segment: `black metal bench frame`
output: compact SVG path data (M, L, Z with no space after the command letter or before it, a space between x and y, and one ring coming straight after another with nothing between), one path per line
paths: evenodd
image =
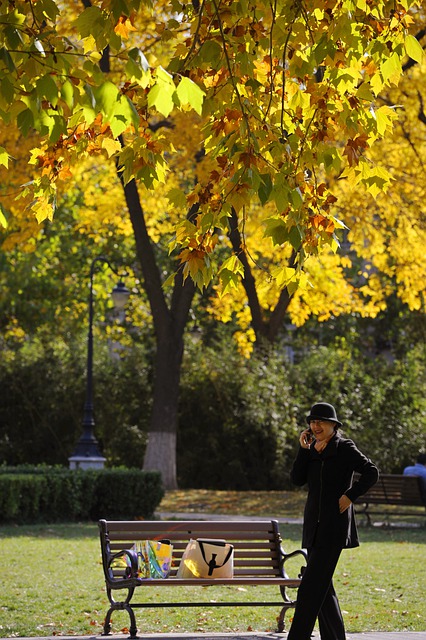
M367 525L372 526L371 515L382 515L388 518L392 516L413 516L426 518L426 507L425 498L420 478L416 476L412 476L393 474L381 474L376 484L369 489L367 493L360 497L356 504L356 510L357 514L365 515L367 519ZM398 507L402 509L388 510L372 507L370 505L378 505ZM407 507L423 507L423 510L419 509L407 509Z
M283 632L285 625L285 614L288 609L295 606L296 600L288 597L286 588L298 588L306 561L306 554L304 550L298 549L290 553L284 551L277 520L261 521L113 521L100 520L99 524L102 559L107 594L110 604L104 623L103 635L108 635L111 631L111 618L114 611L121 610L127 611L130 619L130 638L137 638L137 629L134 608L166 607L261 606L280 606L281 610L278 619L278 632ZM275 585L279 588L282 601L235 601L231 602L217 601L194 602L189 599L185 602L163 602L149 603L141 601L133 602L133 596L144 594L144 589L153 587L200 586L216 586L219 585L231 585L235 586L250 585L260 586ZM234 545L234 577L226 579L219 578L213 579L209 578L183 579L175 577L181 557L189 540L197 538L223 539ZM135 542L148 539L169 539L173 545L173 567L170 576L165 579L142 579L118 569L112 568L113 560L123 553L132 553L131 548ZM291 578L286 574L285 563L299 554L303 563L297 578ZM114 599L115 591L126 589L128 595L121 600Z

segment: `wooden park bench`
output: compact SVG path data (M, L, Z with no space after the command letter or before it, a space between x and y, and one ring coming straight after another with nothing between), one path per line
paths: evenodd
M278 632L283 632L285 624L284 620L287 609L295 606L296 600L287 596L286 588L298 588L307 554L299 549L289 553L284 552L277 520L261 521L113 521L99 520L102 559L107 593L110 604L104 623L104 634L108 635L111 630L111 617L114 611L126 610L130 618L130 638L138 637L134 609L156 607L233 606L277 606L282 608L278 617ZM232 578L177 578L176 574L183 553L189 540L199 538L220 539L234 545L234 573ZM278 587L282 601L225 601L209 600L194 603L187 588L188 597L185 601L171 602L164 601L146 602L147 589L204 586L214 586L218 585L241 587L249 585L260 587L270 585ZM144 579L114 567L114 559L121 555L123 550L130 550L136 541L151 540L169 540L173 546L173 562L170 576L164 579ZM285 564L288 560L300 555L303 565L297 577L291 578L286 573ZM127 590L121 598L116 600L116 591Z
M422 491L421 478L415 476L411 476L392 474L381 474L376 484L368 490L368 492L359 498L356 504L356 512L366 516L368 525L372 524L371 515L392 516L421 516L426 517L426 513L425 509L426 505L424 495ZM395 509L384 509L384 506L395 507ZM409 508L411 507L418 507L415 509ZM375 505L381 505L377 508Z

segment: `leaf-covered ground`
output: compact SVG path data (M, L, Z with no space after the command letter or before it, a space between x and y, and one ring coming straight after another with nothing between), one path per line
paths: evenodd
M303 513L303 507L306 497L304 491L249 491L245 492L231 491L220 491L197 489L186 489L182 490L167 491L157 511L161 512L190 513L206 513L228 515L244 515L276 517L301 517Z

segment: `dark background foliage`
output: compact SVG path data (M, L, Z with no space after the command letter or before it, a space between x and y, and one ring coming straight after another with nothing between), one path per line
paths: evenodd
M261 351L248 360L240 356L228 336L210 336L207 343L188 336L182 376L180 403L180 424L177 447L178 481L182 488L257 490L290 488L289 471L297 446L298 438L311 404L319 400L331 401L336 407L346 436L353 438L360 448L375 461L383 472L399 473L425 446L426 402L424 397L425 365L424 349L412 345L398 358L359 349L359 341L334 336L326 342L323 329L322 345L315 335L308 336L310 347L306 348L306 335L294 337L295 352L290 359L288 349L278 348ZM60 464L66 466L80 435L85 389L85 339L66 345L38 343L24 349L19 357L0 363L0 464ZM97 345L94 364L94 395L96 434L109 466L142 467L151 398L151 351L136 344L113 356L107 343Z

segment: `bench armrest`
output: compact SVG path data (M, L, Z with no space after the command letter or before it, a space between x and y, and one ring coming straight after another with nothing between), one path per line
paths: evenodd
M289 553L286 553L282 548L281 550L282 556L280 566L280 572L282 576L287 579L289 577L285 569L285 562L291 558L298 556L296 555L302 555L304 562L305 566L307 562L307 554L304 550L300 549ZM303 572L304 566L302 566L300 572L298 576L300 578Z
M138 580L138 561L137 554L131 550L127 549L123 549L113 554L108 554L107 565L107 577L109 583L120 584L124 587L127 586L123 583L131 580L133 585L135 579ZM124 577L115 577L111 566L114 561L123 556L127 556L131 564L127 563L125 570L124 568L125 573Z

